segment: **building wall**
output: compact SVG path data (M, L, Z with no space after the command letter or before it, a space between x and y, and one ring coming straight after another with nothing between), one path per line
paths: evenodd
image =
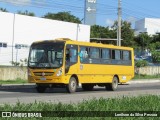
M158 33L156 32L160 32L160 19L158 19L146 18L145 22L146 20L145 24L145 28L147 28L147 32L152 35Z
M13 80L20 79L27 80L27 67L16 67L12 66L14 67L10 66L4 66L2 67L1 65L0 70L0 74L1 72L0 79L1 80Z
M149 75L156 75L160 74L160 66L147 66L145 67L137 68L137 71L140 73L138 74Z
M156 18L146 18L136 21L135 26L135 35L137 35L141 32L146 32L150 35L153 35L157 33L158 32L160 32L160 19Z
M140 19L142 20L136 21L135 28L135 30L139 30L143 28L145 28L145 19Z
M28 57L29 50L29 46L30 46L32 42L39 40L48 40L58 38L69 38L74 40L90 42L90 26L86 25L79 24L54 20L47 19L22 15L14 14L12 13L0 12L0 43L7 43L7 48L3 47L0 47L0 65L11 65L11 60L19 62L21 58L22 60ZM25 46L26 47L21 47L21 49L15 49L16 44L20 44ZM12 56L13 53L13 58Z

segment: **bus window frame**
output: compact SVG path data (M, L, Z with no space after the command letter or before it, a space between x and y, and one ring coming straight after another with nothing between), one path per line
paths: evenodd
M101 62L101 48L99 47L91 47L93 46L89 47L89 64L100 64ZM91 49L93 48L98 49L99 56L100 57L96 58L91 57Z
M81 51L81 47L84 48L85 47L87 50L87 56L88 54L87 59L86 57L84 62L82 59L83 57L80 55L79 55L80 57L80 63L83 64L89 64L89 48L90 46L83 46L79 45L79 54L80 54L82 54Z
M70 44L66 44L65 51L65 61L67 61L66 58L66 50L69 48L69 59L71 57L70 54L71 54L70 51L71 48L76 48L76 62L70 62L70 59L69 62L70 63L69 66L71 66L78 63L78 45ZM72 46L74 47L71 47ZM69 46L69 47L68 47L68 46Z
M91 58L90 55L90 48L98 48L99 50L99 57L100 62L95 63L91 62L87 61L89 62L83 62L80 60L80 64L90 64L105 65L119 65L128 66L132 66L132 50L117 49L111 48L98 47L90 46L83 46L79 45L79 52L81 52L81 47L83 47L87 48L88 52L87 50L88 54L88 59L92 59L90 60L95 59L99 59L97 58ZM108 49L109 51L109 59L103 59L102 56L102 50L104 49ZM116 50L120 51L120 59L113 59L113 50L116 51ZM127 51L129 52L129 56L130 60L124 60L123 57L123 51ZM104 60L108 60L109 62L107 63L101 62ZM125 63L128 62L127 64ZM116 52L115 53L116 55Z

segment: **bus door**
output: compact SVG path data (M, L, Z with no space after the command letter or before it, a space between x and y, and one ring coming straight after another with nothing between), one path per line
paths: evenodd
M78 46L76 45L70 45L70 44L66 46L65 57L65 73L68 73L71 66L77 63L78 59Z

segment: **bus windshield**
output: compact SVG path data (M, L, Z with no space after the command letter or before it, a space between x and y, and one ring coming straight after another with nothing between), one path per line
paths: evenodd
M28 66L32 68L60 68L62 66L63 62L63 56L64 46L64 42L47 42L45 43L37 43L32 45L30 51L28 62Z

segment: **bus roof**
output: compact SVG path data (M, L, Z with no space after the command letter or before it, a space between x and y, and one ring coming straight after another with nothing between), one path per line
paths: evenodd
M34 42L31 44L35 44L49 42L56 42L57 41L58 42L63 41L61 42L66 42L68 44L72 44L84 46L89 46L98 47L102 47L106 48L106 47L110 48L121 49L134 49L130 47L117 46L110 44L95 43L91 42L85 42L74 40L72 40L68 38L56 38L58 39L48 40L43 40Z

